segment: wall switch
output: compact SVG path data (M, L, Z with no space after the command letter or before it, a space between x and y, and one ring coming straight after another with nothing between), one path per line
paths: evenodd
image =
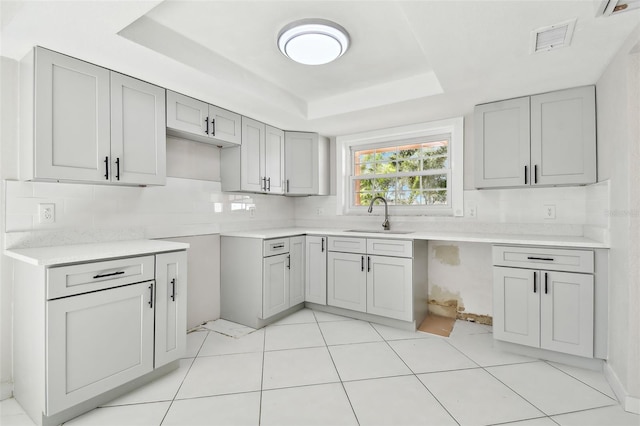
M249 211L250 217L255 217L255 207L251 206L253 207L249 207Z
M556 219L556 209L555 205L544 205L543 217L548 220L552 220Z
M55 204L39 204L38 207L39 219L39 223L55 223Z

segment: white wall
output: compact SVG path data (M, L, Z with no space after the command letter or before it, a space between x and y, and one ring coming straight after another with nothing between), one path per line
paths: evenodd
M603 74L597 83L599 173L602 178L610 180L610 228L611 248L610 252L609 319L609 353L608 366L618 381L625 395L623 401L628 410L640 411L640 311L637 306L640 299L640 240L640 194L638 190L640 175L638 168L640 161L640 133L638 128L640 119L640 27L630 37Z

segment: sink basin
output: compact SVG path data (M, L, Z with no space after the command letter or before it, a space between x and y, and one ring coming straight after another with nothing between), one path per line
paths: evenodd
M390 234L409 234L415 231L410 231L388 230L383 230L377 229L373 230L359 229L350 229L352 230L347 230L344 232L365 233L369 233Z

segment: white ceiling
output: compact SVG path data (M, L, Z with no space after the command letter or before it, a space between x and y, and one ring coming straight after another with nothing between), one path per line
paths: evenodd
M317 131L327 135L337 135L469 114L475 104L596 82L615 53L634 29L640 26L640 10L609 17L597 17L600 0L475 1L304 1L237 0L218 1L0 1L1 29L0 54L18 60L36 44L120 71L286 129ZM285 24L303 18L325 18L339 23L350 33L352 44L346 54L333 63L316 67L292 63L277 50L276 35ZM529 51L531 30L577 18L574 36L570 47L532 55Z

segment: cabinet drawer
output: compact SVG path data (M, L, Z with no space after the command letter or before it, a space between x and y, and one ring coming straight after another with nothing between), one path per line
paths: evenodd
M136 257L96 262L49 268L47 272L47 299L51 299L100 290L154 279L154 256Z
M263 244L263 257L267 257L280 254L287 253L289 252L289 238L281 238L275 239L265 240Z
M493 265L500 266L560 271L590 273L594 273L594 251L584 250L556 249L548 248L513 247L504 246L493 246Z
M376 239L367 239L367 253L373 255L379 255L411 258L413 255L413 245L412 241L404 240Z
M359 253L366 254L367 244L365 238L343 237L328 237L328 251L341 252Z

